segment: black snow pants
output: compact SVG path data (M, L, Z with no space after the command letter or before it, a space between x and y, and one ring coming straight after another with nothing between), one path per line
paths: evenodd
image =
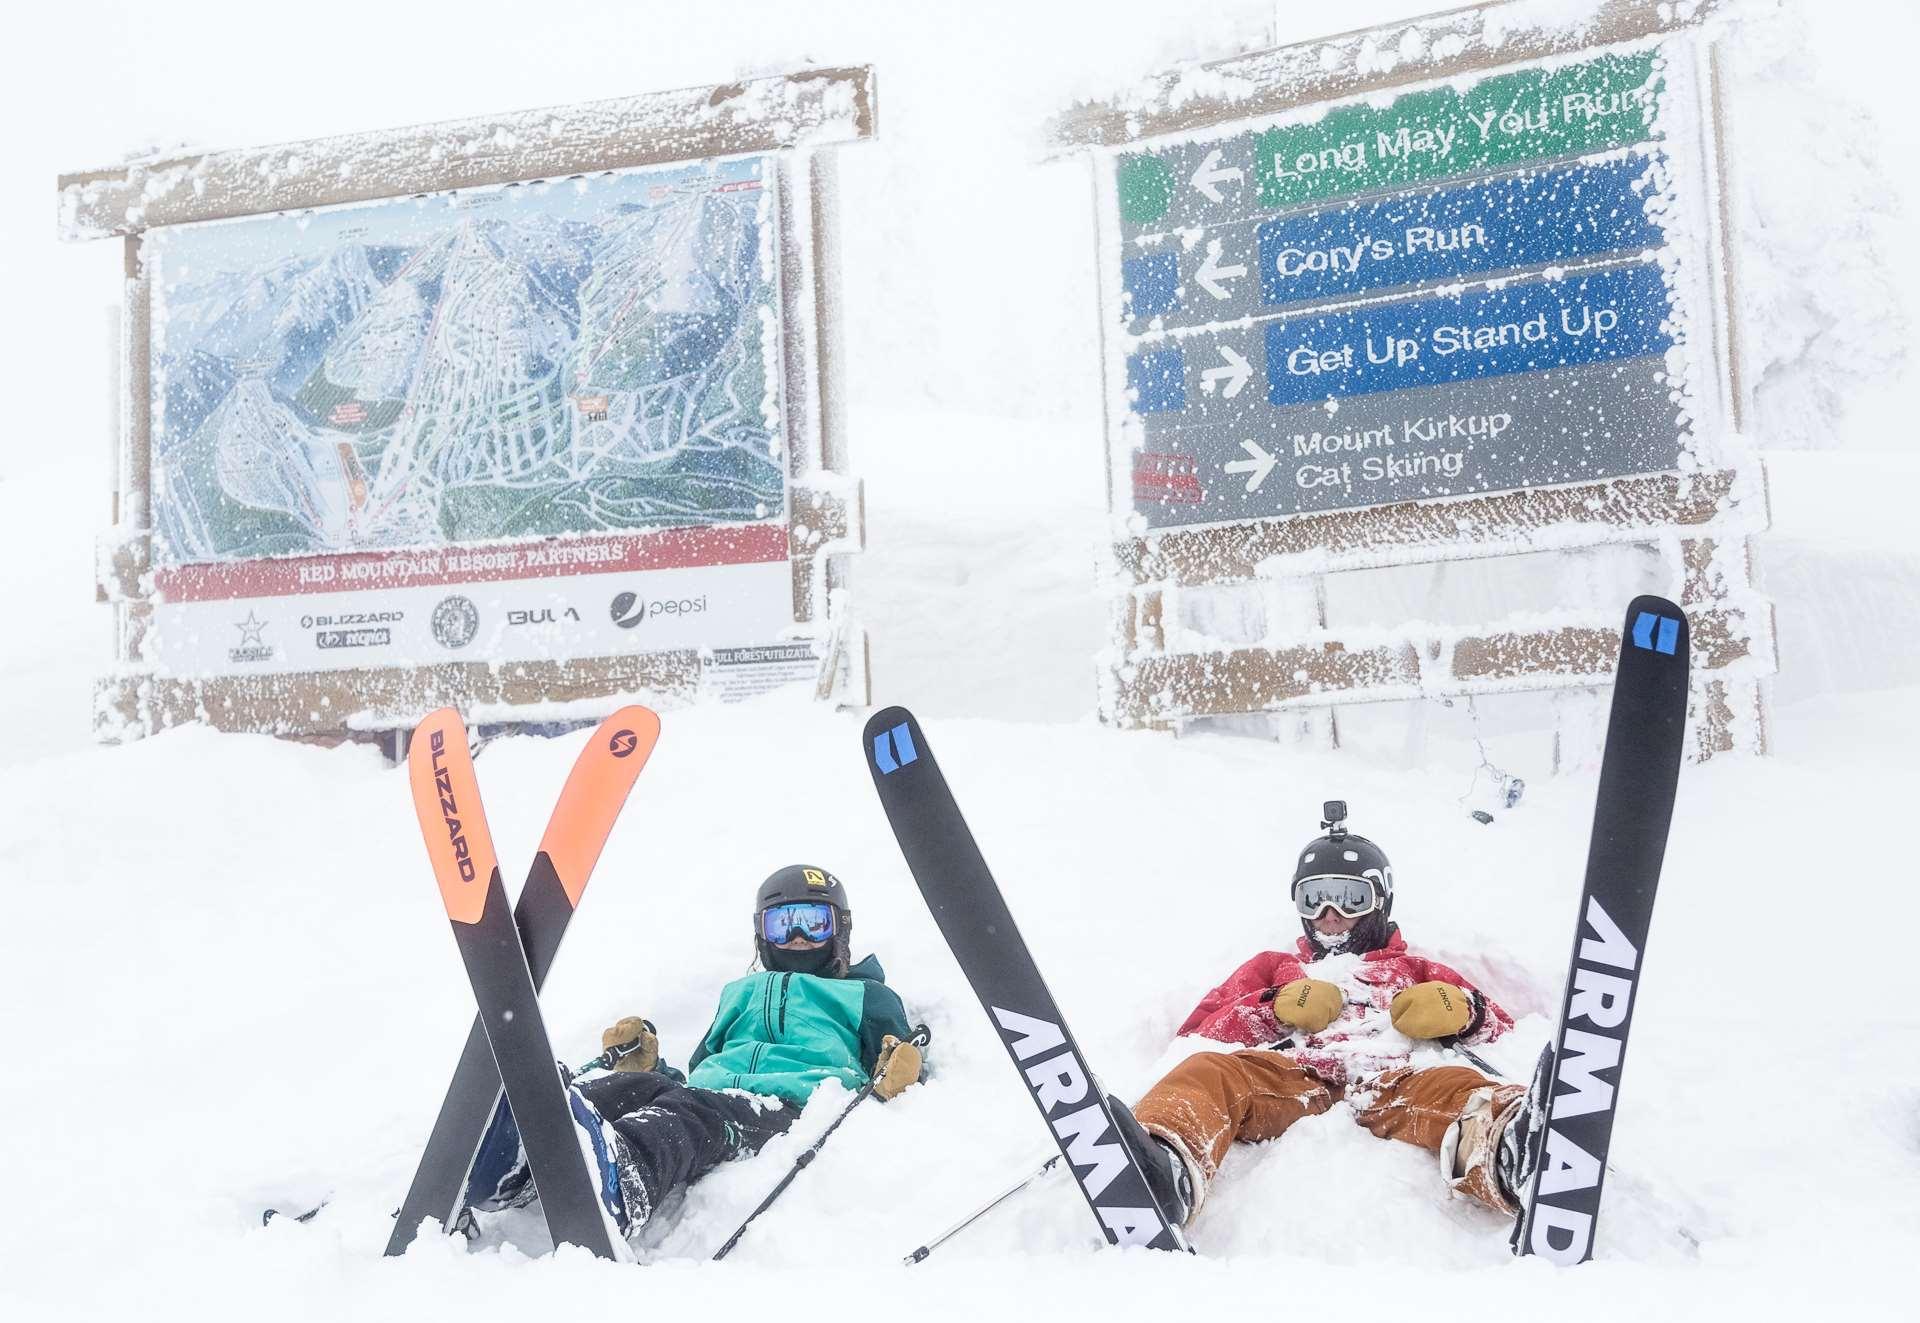
M669 1197L724 1161L755 1152L792 1126L799 1111L774 1098L762 1098L689 1086L653 1072L617 1072L576 1083L576 1088L608 1123L617 1138L619 1165L630 1218L636 1227Z

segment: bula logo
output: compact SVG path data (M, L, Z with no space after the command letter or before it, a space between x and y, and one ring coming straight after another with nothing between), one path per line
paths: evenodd
M664 615L689 615L704 614L708 609L708 600L704 594L697 597L677 599L661 599L649 602L632 592L621 592L612 600L609 610L610 617L620 629L633 629L647 619Z
M460 811L455 800L450 771L445 765L445 732L438 730L430 732L431 763L441 810L461 880L471 882L475 880L476 870L459 815Z
M512 627L558 624L562 619L577 622L581 619L578 610L568 605L557 612L552 608L528 609L510 609L506 614L507 624Z

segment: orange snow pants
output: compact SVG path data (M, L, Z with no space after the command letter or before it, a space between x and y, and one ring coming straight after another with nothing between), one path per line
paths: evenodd
M1201 1176L1210 1183L1234 1141L1259 1142L1277 1138L1299 1119L1327 1111L1345 1093L1279 1051L1246 1050L1229 1053L1202 1052L1184 1059L1132 1109L1145 1129L1176 1140L1201 1168ZM1409 1066L1382 1074L1366 1094L1355 1119L1377 1137L1401 1140L1438 1154L1447 1131L1471 1106L1471 1094L1498 1085L1476 1070L1461 1065L1415 1069ZM1470 1186L1465 1190L1504 1212L1503 1205ZM1506 1085L1500 1094L1520 1093L1518 1086Z

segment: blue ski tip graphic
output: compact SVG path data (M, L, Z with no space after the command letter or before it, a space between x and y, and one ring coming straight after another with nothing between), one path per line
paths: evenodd
M900 723L890 730L876 735L873 742L873 755L875 764L884 775L890 775L901 767L915 762L918 756L907 723Z
M1675 655L1679 632L1680 622L1676 619L1642 611L1637 617L1632 632L1632 641L1636 647L1669 655Z

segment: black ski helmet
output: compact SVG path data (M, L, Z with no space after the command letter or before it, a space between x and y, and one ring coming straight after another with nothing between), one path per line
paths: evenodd
M1383 851L1369 839L1349 832L1345 825L1346 807L1344 801L1329 801L1324 806L1321 826L1325 834L1307 843L1301 850L1289 889L1289 901L1292 905L1299 883L1311 877L1349 877L1372 883L1379 901L1377 907L1358 921L1341 943L1329 945L1315 929L1312 918L1301 916L1302 929L1317 958L1336 952L1362 954L1385 947L1398 927L1390 921L1393 902L1393 878L1391 865Z
M826 870L815 866L793 865L776 870L759 886L754 907L753 928L756 951L763 968L776 971L812 973L844 978L850 965L851 910L843 882ZM786 952L765 941L760 918L768 909L780 904L822 902L832 905L835 912L834 935L830 943L814 951Z

